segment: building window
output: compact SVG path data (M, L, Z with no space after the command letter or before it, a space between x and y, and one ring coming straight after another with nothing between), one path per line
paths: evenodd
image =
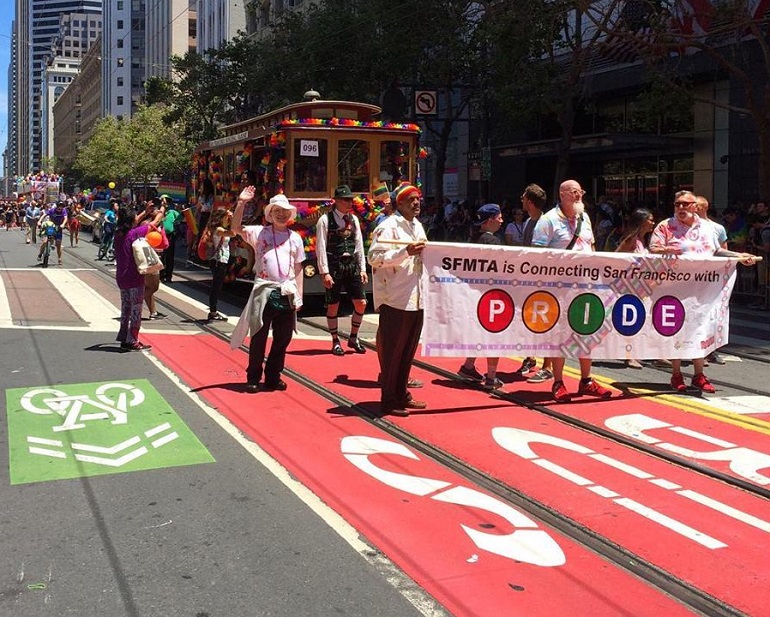
M117 99L117 105L123 105L124 103L124 97L122 96L118 96Z
M118 0L117 5L117 10L123 10L124 6L124 2L120 0Z
M124 83L124 78L122 77L118 77L117 80L117 84L115 84L119 87L123 87Z
M117 45L115 46L119 49L122 49L124 46L124 40L121 38L117 40Z
M117 20L117 24L116 26L118 30L122 30L124 27L124 21L122 20Z

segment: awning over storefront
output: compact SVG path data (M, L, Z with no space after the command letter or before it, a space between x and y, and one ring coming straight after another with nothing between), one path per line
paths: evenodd
M688 137L666 136L646 134L618 133L604 133L574 137L571 147L571 152L586 153L605 153L620 154L657 149L664 153L688 151L692 150L692 138ZM556 156L560 139L550 139L552 140L532 141L502 146L495 148L497 156L502 158L521 157Z

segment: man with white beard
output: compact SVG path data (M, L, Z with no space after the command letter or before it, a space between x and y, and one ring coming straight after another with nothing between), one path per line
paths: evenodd
M560 185L558 205L539 218L533 233L532 246L589 252L594 251L594 236L589 217L585 213L582 198L585 193L576 180L566 180ZM608 398L612 397L612 392L598 384L591 376L591 358L579 358L581 378L577 394ZM563 380L564 357L552 357L554 378L552 393L555 400L560 402L569 400L571 396L566 390Z

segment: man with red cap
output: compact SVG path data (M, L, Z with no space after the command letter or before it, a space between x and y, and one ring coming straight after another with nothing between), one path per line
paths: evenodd
M386 219L375 229L368 255L368 260L373 269L373 288L375 309L380 313L381 365L381 403L382 413L408 417L410 409L425 409L426 403L414 400L408 390L409 371L417 349L422 328L424 315L421 254L426 245L427 237L418 217L420 213L420 190L411 184L403 183L394 190L396 214Z

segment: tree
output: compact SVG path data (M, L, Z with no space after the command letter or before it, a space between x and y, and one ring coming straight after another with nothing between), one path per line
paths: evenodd
M557 160L552 189L555 196L561 182L567 178L576 116L580 109L591 102L591 93L584 77L591 71L606 36L606 30L598 28L610 18L602 15L593 25L586 17L584 5L592 3L572 0L534 0L526 3L497 3L484 25L493 51L490 55L490 82L495 84L492 96L496 109L514 122L525 124L544 116L553 118L559 128L559 140L557 148ZM601 4L606 7L617 5L618 0L605 0Z
M130 120L119 120L111 116L103 118L98 122L90 139L79 151L75 161L75 168L85 176L101 182L112 180L124 186L133 181L145 184L155 177L178 176L188 167L192 151L192 144L184 138L178 126L168 125L165 120L165 110L161 104L148 107L140 107Z
M758 194L763 199L770 199L770 41L768 37L768 22L764 14L766 3L743 0L724 0L707 3L691 3L684 0L627 0L620 8L616 1L608 8L600 3L584 0L583 5L592 24L604 34L624 43L652 70L667 83L669 91L680 93L692 101L704 102L750 118L756 127L758 146ZM740 89L741 97L725 100L693 92L691 76L698 71L728 79ZM702 7L696 11L693 6Z
M119 180L123 185L131 176L130 165L127 154L125 133L126 121L120 120L113 116L107 116L98 121L90 138L78 151L73 166L86 178L103 181L109 179Z
M482 42L478 34L478 25L485 11L482 3L465 0L424 0L400 5L397 12L389 0L327 0L322 4L312 4L303 12L287 11L276 25L258 55L261 65L259 81L275 96L268 101L275 106L297 101L302 92L312 87L325 99L352 100L377 104L382 93L396 83L415 89L435 89L440 97L440 115L438 120L424 119L426 131L436 137L435 160L435 184L439 201L442 195L448 145L454 127L459 119L467 117L467 110L482 84L483 67Z

